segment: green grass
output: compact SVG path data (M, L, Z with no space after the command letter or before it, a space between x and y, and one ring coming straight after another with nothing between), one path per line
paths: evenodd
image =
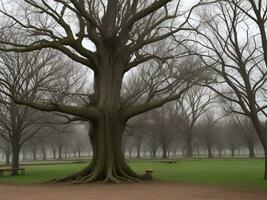
M177 164L150 163L145 164L141 163L133 163L132 166L136 171L142 171L144 165L155 170L154 176L156 180L173 181L184 183L204 184L226 186L234 186L239 187L264 189L267 190L267 181L263 180L263 171L264 161L260 160L184 160Z
M65 176L74 172L78 171L82 169L87 165L85 164L71 164L43 165L39 165L39 164L35 166L34 165L30 166L25 166L26 170L26 175L14 176L8 176L0 177L0 183L10 183L25 184L40 183L53 179L53 178Z
M167 181L175 181L181 183L203 184L246 188L267 190L267 181L262 180L264 161L262 160L212 160L203 159L199 160L182 160L178 163L174 164L163 163L150 161L133 161L129 162L130 166L138 173L143 173L146 168L155 169L153 176L156 180ZM46 165L26 166L26 175L14 177L8 176L4 177L0 177L0 183L30 184L37 183L41 183L50 179L67 175L84 168L87 164L68 164L64 163L59 165Z

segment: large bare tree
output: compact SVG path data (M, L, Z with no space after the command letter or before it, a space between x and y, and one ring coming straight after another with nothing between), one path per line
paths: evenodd
M178 98L188 87L188 82L190 78L178 70L175 77L163 77L165 81L159 81L148 94L140 96L142 100L130 105L124 103L121 97L123 79L126 73L145 62L153 60L160 61L161 69L168 64L179 64L178 59L182 53L177 50L177 43L170 42L172 36L176 35L178 39L182 37L182 31L187 30L186 23L192 11L183 12L181 1L163 0L150 1L124 0L71 0L67 1L59 0L44 1L36 0L14 0L11 7L2 2L1 11L3 15L7 17L8 25L2 28L1 50L8 51L28 52L48 48L56 49L62 52L75 61L91 69L94 73L94 90L86 104L77 104L42 101L30 101L23 99L15 99L16 103L26 105L44 111L55 111L70 114L91 121L92 125L91 138L94 154L91 164L83 171L58 181L92 182L98 180L103 180L107 182L115 182L119 180L138 181L140 177L131 170L126 163L121 151L122 136L127 120L134 116L155 108L159 107L168 102ZM12 29L29 36L29 40L20 43L11 41L4 31L8 32ZM170 43L163 48L157 45L158 42ZM177 62L168 62L169 58ZM157 47L161 49L159 54Z

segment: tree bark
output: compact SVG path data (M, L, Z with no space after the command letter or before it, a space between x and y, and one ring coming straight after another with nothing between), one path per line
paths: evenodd
M122 150L122 139L124 130L129 116L128 115L124 116L121 111L122 110L121 97L121 89L125 63L129 61L123 56L125 49L118 44L109 44L109 38L106 44L99 47L101 49L98 62L101 67L94 73L94 97L92 102L97 108L99 112L95 118L90 120L91 129L89 133L91 144L93 151L93 157L89 166L82 171L70 176L58 180L58 182L65 181L70 181L80 183L85 183L89 182L100 181L116 183L120 181L138 182L142 177L133 172L126 163Z
M57 182L61 182L70 181L77 183L85 183L97 181L112 182L116 183L120 181L124 181L137 182L141 177L134 173L128 166L125 161L121 147L122 143L122 135L126 123L115 122L112 118L108 117L104 120L93 124L94 128L93 132L90 137L93 149L93 158L89 166L85 169L73 175L57 180Z
M18 169L19 167L19 159L20 149L19 145L15 144L12 144L12 163L11 168L14 169ZM18 175L17 170L12 170L11 175L13 176Z

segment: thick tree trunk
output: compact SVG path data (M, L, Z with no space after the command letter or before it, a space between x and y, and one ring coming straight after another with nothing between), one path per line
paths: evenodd
M94 97L91 102L96 106L99 112L95 118L90 121L91 125L89 134L93 151L93 157L89 166L82 171L75 174L59 180L57 181L71 181L80 183L84 183L98 181L110 182L115 183L119 181L129 181L134 182L139 181L141 177L132 171L126 163L122 150L122 137L126 125L127 119L120 115L122 110L121 99L121 89L124 71L124 66L128 58L122 57L124 49L118 44L109 44L108 39L106 44L99 47L101 50L101 54L98 61L100 66L99 70L94 73ZM110 27L110 23L106 25Z
M18 169L19 167L19 158L20 150L19 145L13 144L12 145L12 161L11 168L14 169ZM17 170L12 170L11 175L13 176L17 175Z
M141 177L134 173L129 167L126 163L123 154L121 146L122 138L122 133L125 127L125 123L114 123L112 119L105 119L105 121L99 122L94 125L94 129L90 137L91 139L93 150L93 158L90 164L87 168L82 171L70 176L57 180L58 182L71 181L77 183L84 183L98 181L111 182L126 181L135 182L139 181Z

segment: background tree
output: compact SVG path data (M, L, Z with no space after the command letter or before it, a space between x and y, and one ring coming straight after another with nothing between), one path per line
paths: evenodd
M136 148L137 153L136 158L140 159L141 157L141 147L144 141L144 138L146 134L146 119L146 115L141 115L137 116L129 121L129 125L127 131L127 135L132 137L132 138L134 141Z
M0 149L3 153L4 151L5 159L5 164L8 165L10 164L11 148L10 145L7 141L2 138L0 138Z
M63 158L63 151L71 146L71 137L72 139L74 134L75 136L74 128L71 124L69 125L64 124L60 124L60 120L59 123L54 123L49 125L49 128L47 128L48 135L49 139L48 138L49 146L51 147L54 159L55 158L57 153L57 158L58 160L62 160Z
M177 134L175 133L176 131L177 125L175 109L173 109L173 105L169 104L167 104L161 108L149 112L147 120L148 120L148 135L152 140L150 143L153 153L154 157L155 152L159 146L161 147L162 151L162 157L163 159L167 159L168 155L167 156L170 147L174 139ZM155 144L154 140L158 141L158 143L157 148L153 146Z
M242 137L241 139L244 144L247 148L249 152L249 156L250 158L254 158L255 156L255 146L257 145L258 141L258 137L254 127L251 121L248 117L238 115L234 113L230 117L233 122L234 124L235 122L236 130L238 133L239 131L241 135L242 133Z
M212 95L211 91L206 89L206 88L198 86L194 86L184 94L180 100L178 100L179 105L177 107L178 117L177 121L180 121L181 127L180 125L181 129L180 133L181 133L185 143L186 155L188 157L192 157L193 155L193 151L192 142L195 136L194 135L194 129L198 119L207 111L211 103L212 99Z
M212 153L212 149L218 138L215 136L217 136L216 132L218 128L217 125L217 124L220 119L221 118L215 119L214 113L211 111L207 111L209 112L206 112L204 117L197 126L197 136L206 146L208 153L208 158L212 158L213 157Z
M17 169L19 166L19 153L21 148L31 137L39 132L42 126L41 124L42 118L39 112L28 107L17 105L10 96L11 95L16 96L18 91L25 99L33 100L36 97L38 92L37 88L44 87L46 82L55 79L54 73L57 71L56 64L56 53L50 50L43 50L41 51L32 52L28 54L22 53L16 53L12 52L0 54L0 62L1 67L0 71L1 77L1 88L0 101L1 101L0 108L0 125L1 129L0 136L10 144L12 151L12 168ZM17 170L13 170L13 175L16 175Z
M261 100L266 98L266 67L267 61L266 10L266 1L241 0L241 1L232 0L230 1L221 1L212 5L208 8L210 12L202 12L201 17L202 22L195 27L196 36L191 40L202 51L196 52L208 68L213 75L213 80L209 80L205 83L211 89L232 103L236 109L231 112L244 115L250 118L254 126L262 144L267 158L267 149L266 120L266 104ZM264 178L267 179L267 159L265 159L265 171Z
M150 156L154 159L158 158L157 157L157 155L158 149L160 145L158 141L159 140L157 140L153 137L151 137L147 136L146 139L146 143L148 146L150 150Z

